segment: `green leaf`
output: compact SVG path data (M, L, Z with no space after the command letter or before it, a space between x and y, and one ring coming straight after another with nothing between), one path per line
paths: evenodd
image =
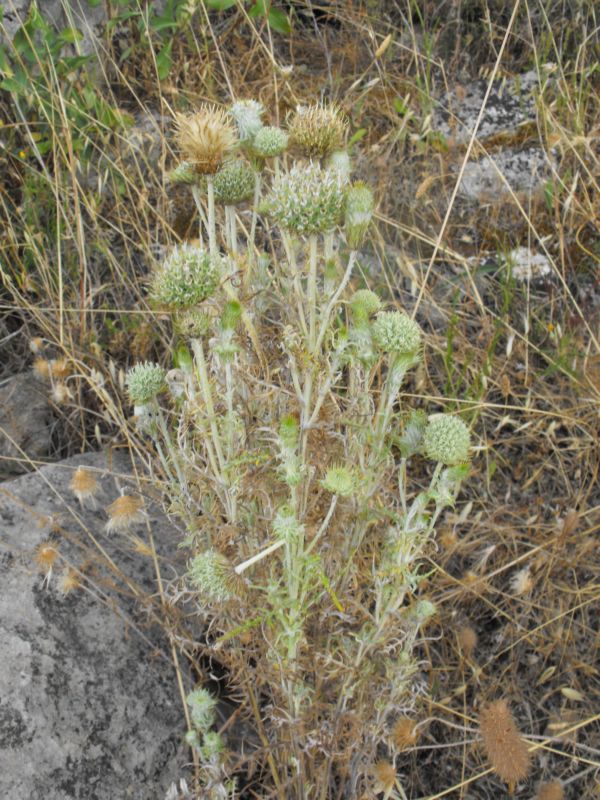
M0 82L0 89L11 92L15 94L21 94L25 92L25 87L22 83L17 80L13 78L6 78Z
M406 104L403 99L398 97L394 101L394 106L397 113L401 116L405 116L408 110L408 106Z
M68 27L61 31L58 38L61 42L68 43L72 43L80 41L84 38L83 34L77 29L72 27Z
M166 79L172 66L172 59L171 50L172 52L173 39L171 39L161 50L156 57L157 73L160 80Z
M349 142L349 146L351 146L355 143L359 141L365 136L367 132L367 128L359 128L351 138Z
M268 25L275 31L284 34L288 34L291 32L291 28L288 17L281 9L271 8L268 14Z
M207 0L206 4L209 8L214 10L223 11L228 9L236 5L236 0Z

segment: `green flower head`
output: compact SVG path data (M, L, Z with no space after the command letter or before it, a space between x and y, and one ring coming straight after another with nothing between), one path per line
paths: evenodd
M332 230L339 222L343 205L343 193L335 176L315 163L302 166L294 165L287 174L282 174L275 180L272 192L266 203L266 210L282 228L300 234L313 234Z
M137 364L128 371L126 379L127 389L130 398L133 403L138 406L142 406L147 404L159 394L166 386L166 373L158 364L147 362Z
M225 744L219 733L215 731L208 731L204 733L202 745L200 751L203 759L208 762L216 759L222 754L225 748Z
M428 457L447 466L457 465L468 461L471 442L469 429L463 421L457 417L447 414L436 414L430 416L424 435L424 443L425 451Z
M252 142L252 151L258 156L262 158L274 157L279 155L284 152L288 144L288 136L282 129L275 127L268 126L260 129L256 134Z
M169 181L172 183L177 183L190 185L198 183L198 173L194 170L192 165L189 162L183 161L169 173Z
M217 698L206 689L202 688L198 688L187 695L186 701L189 708L192 721L196 729L204 733L208 731L215 723L216 719L216 706L219 704Z
M212 319L210 315L203 311L195 309L190 309L176 315L174 322L175 331L185 338L194 338L198 339L202 338L209 332L212 323Z
M403 312L380 312L373 324L373 339L382 351L397 354L405 355L418 353L421 347L422 335L419 325Z
M362 182L357 182L346 192L345 211L345 232L348 245L352 250L358 250L363 244L373 215L374 205L373 192Z
M355 292L350 299L350 306L353 322L358 325L362 325L366 323L370 317L381 309L382 303L378 295L372 291L367 289L362 289Z
M230 581L233 571L229 562L222 554L213 549L209 549L194 557L189 564L188 576L191 584L209 602L219 603L228 601L232 596Z
M329 468L321 484L325 489L333 494L345 497L352 495L355 491L357 487L357 477L353 471L342 465L336 465Z
M215 201L226 206L232 206L243 202L251 197L254 191L255 173L248 163L238 158L238 160L226 161L214 177L214 185Z
M206 251L188 244L184 244L174 248L155 275L152 288L153 297L159 304L179 309L184 309L192 307L204 301L213 294L218 285L223 265L220 257L213 257Z
M231 107L229 112L237 125L239 138L243 144L253 139L256 134L263 126L261 118L264 112L264 107L260 102L250 99L236 101Z

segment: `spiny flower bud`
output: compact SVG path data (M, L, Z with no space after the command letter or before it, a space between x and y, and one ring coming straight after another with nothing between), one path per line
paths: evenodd
M469 457L470 441L470 432L465 423L457 417L445 414L430 415L428 424L424 434L424 445L427 456L433 460L448 466L459 464L467 461Z
M236 300L233 300L226 303L223 310L220 322L222 330L231 331L235 330L240 320L242 313L242 308L240 303Z
M168 177L170 182L189 185L197 183L198 179L198 174L190 163L186 161L183 161L171 171Z
M261 118L264 112L264 108L261 103L252 99L246 99L234 102L229 111L237 126L239 138L241 142L245 143L253 139L263 126Z
M417 453L422 452L424 434L427 424L427 417L425 412L421 410L413 410L406 424L402 435L400 439L400 448L403 458L408 458Z
M321 485L328 491L332 493L343 497L347 497L353 494L356 489L357 483L357 477L353 471L342 465L336 465L328 468L325 478L321 481Z
M279 428L279 436L282 446L286 449L292 451L297 447L299 436L299 424L297 418L292 414L288 414L281 420Z
M198 688L188 694L186 701L189 708L192 721L196 729L202 732L208 732L215 723L216 719L216 708L218 704L218 699L206 689L202 688Z
M303 156L307 158L321 158L325 157L342 146L348 125L345 118L336 106L328 106L319 103L309 106L299 106L291 118L288 125L291 145Z
M321 168L317 163L304 166L295 165L287 174L282 174L275 180L272 192L266 204L266 210L278 223L282 228L301 234L312 234L332 230L339 221L343 204L343 194L334 176Z
M262 158L274 157L279 155L284 152L288 144L288 136L282 129L275 127L268 126L260 129L256 134L252 142L252 150L254 154Z
M160 365L147 362L137 364L128 371L126 379L127 388L130 399L136 405L145 405L155 398L166 387L166 374Z
M222 162L234 149L237 144L236 132L224 111L215 106L206 104L197 112L190 115L176 115L176 141L186 160L196 172L202 175L214 175Z
M213 294L218 284L222 266L222 258L212 256L206 251L192 245L184 244L174 248L154 277L152 292L156 301L162 305L183 309L197 305Z
M414 607L414 615L419 622L423 622L432 617L437 613L437 608L433 602L423 599L417 602Z
M363 245L369 225L373 215L374 201L372 191L362 182L357 182L346 192L345 213L345 232L348 245L351 250L357 250Z
M234 571L225 556L213 549L209 549L191 559L188 573L190 581L196 590L205 597L207 601L216 603L228 601L232 596L230 588L230 580Z
M365 324L372 315L378 312L381 308L382 303L377 294L370 290L366 289L362 289L355 292L350 299L350 306L353 322L358 325Z
M343 185L349 182L352 169L351 159L347 151L343 150L339 150L331 153L327 161L327 169L334 173L337 177L339 182Z
M255 174L253 169L244 160L238 159L224 163L214 178L214 185L215 201L226 206L232 206L243 202L251 197L254 191Z
M201 754L204 761L209 762L213 761L219 757L223 752L225 748L225 744L219 733L215 731L208 731L204 733L202 746L200 749Z
M419 351L421 344L421 330L418 324L403 312L381 312L373 324L373 338L382 351L398 354L413 354Z
M175 317L174 324L175 330L182 336L189 338L202 338L208 333L211 327L212 320L210 315L205 312L194 309L179 314Z
M278 511L273 521L273 530L278 539L283 539L292 542L296 541L304 532L304 527L297 519L292 509L287 506L282 506Z

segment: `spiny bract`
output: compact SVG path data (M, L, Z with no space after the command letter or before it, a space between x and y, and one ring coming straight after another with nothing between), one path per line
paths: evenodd
M427 456L433 460L448 466L454 465L468 461L470 445L470 432L465 423L457 417L446 414L431 415L424 433L424 445Z
M155 276L153 284L153 297L160 304L182 309L193 306L205 300L212 295L218 285L222 267L222 260L219 256L214 257L204 250L192 245L184 244L174 248L170 255L165 260L161 268Z
M334 175L323 169L315 162L304 166L294 165L288 173L280 175L274 183L272 192L267 202L266 210L284 229L293 231L299 234L312 234L332 230L339 222L343 205L343 193Z
M418 352L421 346L422 336L421 330L418 324L404 313L395 311L380 313L373 324L373 338L377 345L385 352L409 354Z
M254 170L244 161L240 159L226 162L217 173L214 178L215 201L227 206L235 205L248 199L252 196L254 191L255 175Z
M128 393L130 398L135 405L145 405L157 396L165 387L165 382L166 372L157 364L147 362L137 364L127 372L126 382Z

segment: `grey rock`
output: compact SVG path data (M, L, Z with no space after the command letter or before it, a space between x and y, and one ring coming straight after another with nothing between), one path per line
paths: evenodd
M520 150L509 148L493 154L484 156L476 161L470 161L465 167L459 191L463 197L478 201L491 202L510 195L511 191L517 194L531 196L539 193L552 175L552 162L544 150L538 146L532 146Z
M104 533L106 514L101 508L80 508L68 487L74 471L81 463L97 471L101 489L99 505L105 506L119 496L119 487L127 485L130 463L123 455L110 460L103 453L79 456L0 485L0 797L15 800L161 800L172 781L177 780L188 755L181 747L184 719L173 666L160 628L151 625L150 599L144 606L127 599L132 596L131 586L142 587L148 599L153 592L152 559L128 549L124 535ZM181 536L150 501L146 505L149 521L163 547L173 554ZM66 562L79 568L87 561L83 586L66 595L58 591L60 576ZM34 559L40 544L50 542L60 552L48 581ZM118 566L121 576L109 568L90 538L94 537Z
M536 116L534 92L540 85L536 71L529 71L513 78L495 83L488 98L476 137L481 141L502 133L513 132L520 126L534 121ZM472 133L484 99L488 84L487 80L476 80L459 90L452 91L441 98L432 118L432 128L439 131L456 145L468 142Z
M10 377L0 384L0 474L9 475L28 471L32 467L31 462L47 457L50 451L54 416L48 400L48 389L33 373L27 372Z

